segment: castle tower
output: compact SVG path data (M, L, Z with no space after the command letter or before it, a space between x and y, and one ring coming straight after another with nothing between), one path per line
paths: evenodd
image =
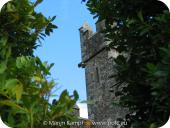
M104 42L104 36L101 32L101 31L104 27L104 21L97 23L96 26L97 31L95 34L92 30L90 26L86 23L79 29L80 33L82 59L82 61L79 65L79 67L85 68L86 83L87 93L87 100L91 102L92 102L92 104L88 104L88 111L89 119L95 121L114 121L118 118L124 116L125 114L122 108L117 106L113 106L113 102L119 99L115 97L115 96L113 92L111 92L112 88L113 90L117 90L111 87L116 83L114 79L110 77L114 75L115 71L114 70L114 66L113 57L117 56L116 55L116 52L112 50L113 51L108 51L107 48L108 42ZM114 128L114 126L103 126L103 128Z

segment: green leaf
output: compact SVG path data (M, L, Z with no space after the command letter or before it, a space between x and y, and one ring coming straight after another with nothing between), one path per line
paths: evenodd
M20 69L21 67L22 69L22 66L19 56L16 60L16 67Z
M142 11L139 11L138 14L137 14L139 19L143 22L144 22Z
M7 3L7 12L12 12L16 11L15 7L10 3Z
M150 73L155 73L157 70L157 66L151 63L148 63L146 66Z
M45 82L46 80L43 78L37 76L33 76L33 79L38 82L41 83Z
M36 6L42 2L44 0L37 0L34 5L35 6Z
M16 99L18 102L21 98L23 91L23 86L21 82L17 79L11 79L7 81L5 87L10 95L10 93L11 93L16 96Z
M149 28L146 28L146 27L142 29L139 35L142 36L148 33L149 32Z
M78 100L79 98L78 92L76 91L73 92L75 100Z
M16 92L16 98L18 102L21 98L23 91L23 85L19 84L20 85L17 85L15 89L17 90L15 90Z
M7 80L5 87L7 88L11 88L11 89L17 85L19 84L19 80L15 79L11 79Z
M0 101L1 106L2 105L5 105L16 108L17 109L21 111L28 112L25 108L22 108L22 107L18 105L14 102L10 100L2 100L4 101Z
M5 46L8 40L9 39L5 36L0 39L0 44L3 46Z
M34 20L36 19L35 16L31 15L27 15L28 18Z
M1 62L0 65L0 74L4 73L4 72L7 68L6 62Z
M52 22L53 21L56 19L56 16L53 16L50 21Z
M157 126L153 123L152 123L149 128L157 128Z
M63 102L67 99L65 98L68 97L68 92L69 91L65 90L61 93L60 97L60 101Z

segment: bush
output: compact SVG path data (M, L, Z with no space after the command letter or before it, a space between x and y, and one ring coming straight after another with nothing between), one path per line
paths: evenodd
M168 97L170 97L170 85L169 87L170 79L170 72L169 68L170 56L169 51L170 41L169 37L170 33L169 29L170 27L169 20L170 22L170 14L167 7L162 3L155 0L150 0L146 1L140 0L97 0L88 0L87 5L92 14L96 17L98 17L98 21L105 19L106 23L106 29L104 32L106 36L106 41L111 42L109 46L112 49L114 49L121 54L115 59L116 64L117 74L115 77L118 83L114 86L128 85L123 87L121 93L116 92L117 96L121 96L120 103L122 105L129 108L129 112L126 116L126 120L128 121L128 125L124 127L142 128L157 127L164 124L167 120L169 116L170 112L170 101ZM115 27L112 23L116 23ZM123 55L126 53L126 56Z
M69 96L68 92L65 90L57 101L57 104L50 104L48 99L52 96L51 91L56 84L55 84L54 80L50 79L50 70L54 64L49 64L46 62L42 62L38 57L34 56L33 51L39 46L39 42L51 33L57 26L52 23L55 17L50 18L46 18L43 14L35 12L35 7L40 4L43 0L38 0L34 3L27 0L13 0L5 5L2 10L0 14L0 79L0 113L3 120L5 122L10 126L16 128L35 128L39 127L43 128L48 126L43 126L43 121L52 121L50 120L59 121L63 121L72 120L75 118L72 114L72 109L78 98L77 92L75 91L73 96ZM68 127L67 125L62 127Z

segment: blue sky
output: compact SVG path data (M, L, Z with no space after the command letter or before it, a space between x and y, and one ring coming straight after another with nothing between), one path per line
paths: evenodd
M60 94L62 90L67 89L71 95L73 91L76 90L78 91L80 97L80 101L82 100L86 100L86 95L85 76L84 69L78 68L78 64L81 60L80 40L79 33L78 29L81 27L84 22L88 22L92 27L93 28L95 28L95 21L90 13L87 9L84 3L81 3L81 0L44 0L43 3L38 6L37 10L38 12L42 12L45 16L52 16L56 15L57 17L55 21L54 22L58 27L51 36L46 38L43 42L41 47L40 47L35 51L35 55L39 56L42 60L43 61L47 61L50 63L55 63L55 64L51 71L52 77L53 78L55 79L58 84L57 86L58 90L55 93Z

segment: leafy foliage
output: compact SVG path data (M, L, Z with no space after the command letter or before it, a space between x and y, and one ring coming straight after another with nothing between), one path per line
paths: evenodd
M118 87L124 85L121 92L116 92L117 96L121 96L120 103L122 105L129 108L129 112L126 116L126 120L128 121L128 125L123 127L144 128L149 128L157 127L164 124L167 120L169 116L170 112L170 101L168 97L170 97L170 87L169 85L170 81L169 76L170 78L169 62L170 64L170 55L169 51L170 41L169 37L170 33L169 29L170 25L170 14L167 10L169 9L165 5L160 2L156 0L149 0L145 1L141 0L98 0L88 0L87 5L94 17L98 17L98 21L105 19L106 23L105 35L107 41L111 42L109 46L112 49L114 49L121 54L115 59L116 64L117 74L115 77L118 83L114 85Z
M57 99L58 103L53 105L49 103L49 99L51 96L51 91L56 85L54 81L50 79L50 70L54 64L49 64L46 62L42 62L39 58L34 56L33 52L39 45L38 41L50 35L57 26L52 23L55 17L50 18L46 18L43 14L35 12L35 7L40 4L43 0L38 0L34 3L27 0L13 0L5 5L2 10L0 14L0 114L3 120L4 121L14 128L35 128L39 127L43 128L48 126L43 126L43 120L51 121L50 120L60 121L73 120L72 109L74 105L78 99L78 95L75 91L73 96L69 96L68 92L66 91L63 92L58 100Z

